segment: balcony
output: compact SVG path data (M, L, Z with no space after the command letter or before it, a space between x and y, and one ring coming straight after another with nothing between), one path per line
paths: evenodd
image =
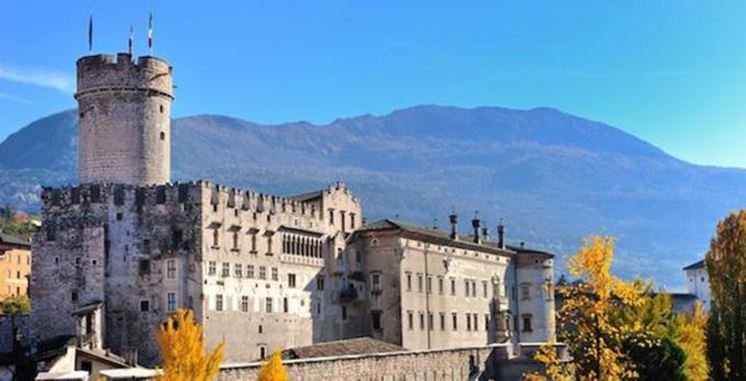
M347 287L340 290L339 295L340 302L344 303L348 302L352 302L358 300L358 292L356 288L352 285L348 285Z

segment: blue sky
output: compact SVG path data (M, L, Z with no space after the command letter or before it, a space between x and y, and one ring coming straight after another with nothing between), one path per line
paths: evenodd
M264 123L304 120L321 123L365 113L382 114L411 105L431 103L467 106L493 105L520 108L546 106L614 125L644 139L685 160L705 164L746 167L746 26L746 1L643 0L617 1L404 1L215 1L0 1L0 139L39 117L74 107L74 61L87 52L87 21L92 8L94 16L94 52L125 51L130 23L135 27L136 53L145 54L148 10L155 11L155 54L165 57L174 65L177 94L174 116L208 113L226 114Z

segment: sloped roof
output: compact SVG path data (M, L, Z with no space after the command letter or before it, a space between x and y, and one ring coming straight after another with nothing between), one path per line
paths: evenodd
M323 191L312 191L314 192L310 192L297 195L290 196L287 198L297 200L303 202L305 202L319 198L323 195Z
M350 355L394 352L407 351L403 347L368 337L360 337L351 339L321 343L308 346L287 349L282 352L283 358L290 359L301 359Z
M683 268L683 270L687 270L700 269L705 268L705 263L704 259L690 265Z
M30 242L26 241L19 237L14 236L0 232L0 245L4 244L10 246L25 248L30 248L31 246Z
M486 241L479 243L473 242L473 237L469 235L459 235L458 240L451 239L450 233L437 229L424 227L413 224L395 220L386 219L373 222L360 227L356 232L384 231L389 230L399 230L414 234L418 238L432 243L451 246L473 250L480 250L502 255L527 254L538 254L553 257L553 254L538 250L508 245L504 248L500 248L496 242Z

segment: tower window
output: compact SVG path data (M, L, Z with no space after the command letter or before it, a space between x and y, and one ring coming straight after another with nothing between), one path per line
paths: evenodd
M164 141L165 139L165 132L160 132L160 140Z
M163 105L161 105L159 106L160 112L160 113L164 113L164 109Z

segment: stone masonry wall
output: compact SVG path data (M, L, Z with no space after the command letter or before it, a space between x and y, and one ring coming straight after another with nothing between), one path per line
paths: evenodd
M29 338L29 315L21 314L14 315L4 314L0 316L0 353L10 353L13 349L13 336L14 328L18 330L22 336L22 340Z
M80 183L119 183L141 185L166 184L170 177L170 111L173 95L171 69L167 62L153 57L140 57L137 63L133 63L130 54L119 54L116 60L111 56L101 55L83 57L77 62L78 85L76 96L78 102L80 131Z
M523 373L530 371L540 371L537 363L523 358L508 359L505 346L487 346L482 347L439 350L402 352L344 356L284 361L290 379L295 381L336 380L405 381L476 380L503 380L507 381L520 380ZM218 381L254 380L259 373L260 363L230 364L222 366L218 377Z

